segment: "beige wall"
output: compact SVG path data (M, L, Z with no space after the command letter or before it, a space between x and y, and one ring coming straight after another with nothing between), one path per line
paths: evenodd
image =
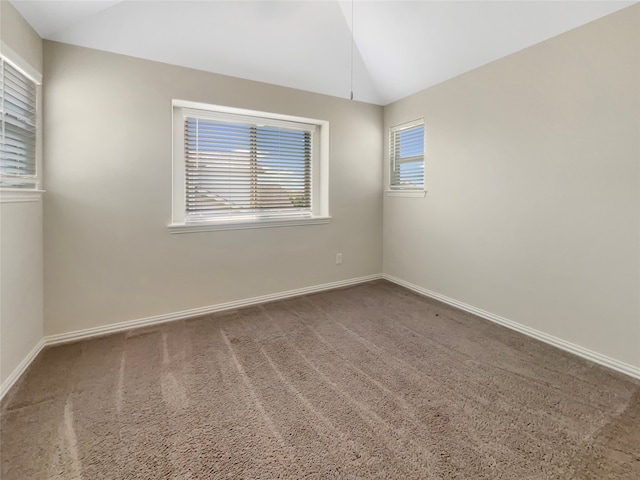
M33 67L38 72L42 73L43 55L43 43L40 37L26 21L9 1L5 0L0 0L0 36L2 41L25 61Z
M640 6L636 5L385 107L385 128L424 116L426 132L426 199L386 197L384 201L384 272L427 289L560 338L634 366L640 366L640 65Z
M352 278L381 273L382 145L382 111L381 107L46 41L45 46L45 147L47 196L45 206L45 334L56 334ZM330 224L171 235L166 228L171 218L172 98L329 120L330 124ZM335 253L343 253L344 264L335 265Z
M43 291L42 200L37 197L31 197L31 201L18 201L26 199L14 197L10 199L4 194L0 194L0 384L4 392L5 382L39 342L43 334ZM32 28L28 25L11 4L3 0L0 4L0 39L3 47L7 46L38 72L42 72L42 41Z
M636 6L513 55L386 107L380 107L45 41L45 250L45 334L61 333L381 272L383 236L385 272L420 286L636 366L640 366L640 122L638 28L640 7ZM170 235L165 227L170 222L171 148L170 100L174 98L325 119L331 121L331 224L324 225ZM41 203L0 203L1 359L0 380L4 382L42 336L42 283ZM425 199L389 197L384 199L384 232L380 214L382 207L382 143L387 127L424 116L427 133L427 195ZM7 1L0 2L2 41L40 71L42 62L42 42ZM336 252L344 253L344 265L334 265Z
M5 194L0 194L0 380L4 383L38 343L43 335L43 317L42 270L43 266L42 243L42 200L8 202Z

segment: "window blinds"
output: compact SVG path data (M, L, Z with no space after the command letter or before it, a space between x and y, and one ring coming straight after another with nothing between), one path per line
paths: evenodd
M4 58L0 57L0 112L1 116L0 133L0 186L16 188L35 188L37 184L36 143L36 84L9 63Z
M313 126L307 125L308 129L289 128L278 125L268 125L256 122L236 122L185 115L184 129L186 184L186 221L198 222L225 217L241 217L303 215L311 215L311 179Z
M390 149L391 166L390 183L390 189L420 189L424 188L424 124L415 124L415 123L408 125L391 128Z

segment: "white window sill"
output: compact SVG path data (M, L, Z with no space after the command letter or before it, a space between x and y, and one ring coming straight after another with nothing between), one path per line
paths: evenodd
M285 219L281 218L273 219L243 219L235 220L215 221L204 223L170 224L168 228L171 234L192 233L211 231L245 229L292 226L326 224L331 222L332 217L328 216L317 216L315 217L293 218Z
M400 190L388 190L384 192L387 196L406 197L416 197L423 198L427 195L425 190L408 190L404 191Z
M42 197L44 190L25 189L9 188L0 188L0 203L34 202L39 201Z

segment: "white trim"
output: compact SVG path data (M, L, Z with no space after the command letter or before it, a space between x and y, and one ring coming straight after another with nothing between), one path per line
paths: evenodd
M27 177L34 182L34 188L30 189L24 189L34 192L42 192L43 182L42 166L43 162L43 143L42 139L43 125L42 104L43 100L42 95L42 74L19 55L4 42L0 40L0 56L8 63L36 84L36 141L35 162L36 172L34 177ZM3 187L2 190L17 190L10 187ZM15 177L6 177L9 178L17 178ZM23 200L26 201L34 201L32 200Z
M55 335L46 336L39 341L29 353L0 386L0 401L45 347L60 344L77 341L124 331L140 327L153 325L205 315L212 313L244 307L333 289L367 282L383 278L415 292L437 300L542 341L546 343L622 373L640 379L640 368L614 359L496 315L458 301L387 274L375 274L366 276L343 280L230 302L159 315Z
M34 67L26 61L3 41L0 41L0 53L11 65L37 84L42 85L42 74Z
M324 291L377 280L382 278L382 274L364 276L317 285L245 299L192 309L121 322L104 326L80 330L61 334L47 336L43 337L0 386L0 401L4 396L27 369L44 347L77 341L124 331L136 328L191 318L217 312L239 308Z
M418 195L396 194L392 194L388 192L394 191L394 188L399 186L392 184L392 179L393 173L396 169L395 145L396 139L396 133L404 130L420 126L423 126L423 149L421 157L423 168L423 176L422 189L426 195L426 190L424 190L425 182L426 181L424 168L426 164L425 159L426 129L424 117L401 124L389 127L388 147L389 163L388 175L386 183L387 188L386 193L391 196L420 196ZM421 190L413 190L415 192Z
M169 232L174 234L203 232L210 231L231 230L276 227L322 224L327 224L331 222L332 217L300 217L296 218L269 218L241 220L233 220L216 222L200 223L172 224L168 225Z
M296 116L181 100L172 99L172 206L170 231L175 225L176 231L172 233L243 228L253 228L265 226L281 226L286 224L260 225L261 220L238 219L238 222L232 221L227 223L239 226L223 227L223 222L212 221L211 227L194 229L186 222L185 178L184 119L189 116L219 119L226 121L263 121L267 124L281 125L308 131L312 134L311 177L311 201L313 221L302 221L296 225L327 223L321 219L329 219L329 121ZM240 226L242 223L256 222L255 226ZM181 232L177 232L180 225L185 225Z
M322 120L283 114L254 110L218 105L176 99L172 99L172 106L189 109L202 110L244 116L261 117L266 120L271 119L305 124L325 126L330 122Z
M396 125L390 127L390 131L393 132L399 131L411 128L416 126L423 125L424 125L425 121L424 120L424 116L419 118L411 121Z
M513 321L499 316L411 283L388 274L383 274L382 278L420 294L440 301L488 320L536 339L553 346L604 366L635 378L640 379L640 367L635 366L612 358L594 351Z
M13 371L2 383L0 386L0 399L1 401L4 397L20 377L24 374L27 369L46 345L47 345L46 338L41 338L34 347Z
M135 328L201 316L217 312L239 308L323 291L368 282L382 278L382 274L376 274L343 280L281 292L229 302L171 313L158 315L139 319L126 321L104 326L86 329L45 337L45 345L53 345L81 340L93 337L129 330Z
M35 202L40 201L44 192L43 190L21 189L12 189L0 188L0 203L12 203L31 202Z
M427 192L424 190L386 190L385 193L387 196L404 197L411 197L424 198Z
M187 118L200 119L205 119L229 123L252 124L259 123L260 119L271 126L276 126L294 130L304 131L313 133L317 130L318 124L318 119L312 123L304 123L298 120L301 117L291 117L290 121L272 117L265 113L250 114L244 113L236 113L219 110L219 108L241 112L244 112L239 109L231 109L231 107L221 107L213 105L205 109L195 109L186 107L182 107L183 116ZM279 117L283 117L281 114L275 114Z

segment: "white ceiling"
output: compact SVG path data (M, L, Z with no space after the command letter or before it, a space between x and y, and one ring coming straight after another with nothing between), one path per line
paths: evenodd
M346 1L158 1L110 0L58 1L10 0L42 38L258 81L347 98L350 93L352 6L354 41L354 99L384 105L633 4L634 1L357 1Z

